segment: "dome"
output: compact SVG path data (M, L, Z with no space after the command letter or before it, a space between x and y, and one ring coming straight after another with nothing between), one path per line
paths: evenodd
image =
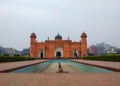
M57 39L62 40L62 36L58 33L55 37L55 40L59 40Z
M84 31L81 36L82 37L87 37L86 33Z
M31 37L36 37L36 33L35 35L34 31L31 35Z

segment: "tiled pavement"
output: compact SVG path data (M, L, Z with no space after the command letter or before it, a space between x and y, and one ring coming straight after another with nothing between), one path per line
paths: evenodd
M0 72L4 72L9 71L11 70L20 68L28 66L35 64L37 64L45 61L47 60L35 60L33 61L25 61L15 62L1 63L0 64Z
M97 73L93 74L85 73L75 73L77 74L67 73L51 74L47 74L35 73L21 74L17 74L1 73L0 76L0 86L120 86L120 73Z
M120 86L120 72L114 72L112 73L53 73L49 74L43 73L35 73L19 74L2 73L0 73L0 86ZM0 70L4 69L8 69L21 66L21 65L24 66L29 64L29 65L34 63L35 64L37 62L43 62L40 60L41 61L37 60L36 61L22 62L5 63L1 63L0 66ZM91 62L93 63L97 65L99 65L96 63L102 64L100 65L108 66L116 68L116 67L119 68L119 62L117 63L110 63L104 62L106 63L102 62L103 63L98 62L94 61L96 62ZM92 61L86 61L86 63L90 62Z
M85 60L71 60L74 61L82 63L91 65L104 68L113 70L119 72L120 72L120 62L113 62L103 61L99 61Z
M54 73L58 72L58 63L54 63L50 65L49 65L46 69L40 72L41 73ZM69 65L70 64L65 63L61 63L61 65L63 69L64 72L69 73L79 73L79 71Z

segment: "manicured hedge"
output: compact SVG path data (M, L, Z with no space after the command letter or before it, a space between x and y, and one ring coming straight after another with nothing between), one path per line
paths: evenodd
M113 61L120 62L120 55L118 54L111 54L113 55L109 54L111 55L107 55L97 56L87 56L83 57L83 59L88 60L93 60L106 61Z
M5 56L1 56L0 58L0 62L10 62L21 61L34 60L36 58L23 57L15 57Z

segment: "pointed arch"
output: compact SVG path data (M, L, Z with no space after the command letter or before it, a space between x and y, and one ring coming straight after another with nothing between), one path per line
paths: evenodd
M59 57L57 56L63 57L63 48L59 46L60 47L56 47L54 50L54 57Z

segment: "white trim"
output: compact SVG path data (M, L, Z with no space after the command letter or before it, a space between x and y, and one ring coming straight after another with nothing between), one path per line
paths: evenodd
M63 48L61 47L56 47L54 50L54 57L56 57L56 53L59 52L61 52L61 57L63 57Z

